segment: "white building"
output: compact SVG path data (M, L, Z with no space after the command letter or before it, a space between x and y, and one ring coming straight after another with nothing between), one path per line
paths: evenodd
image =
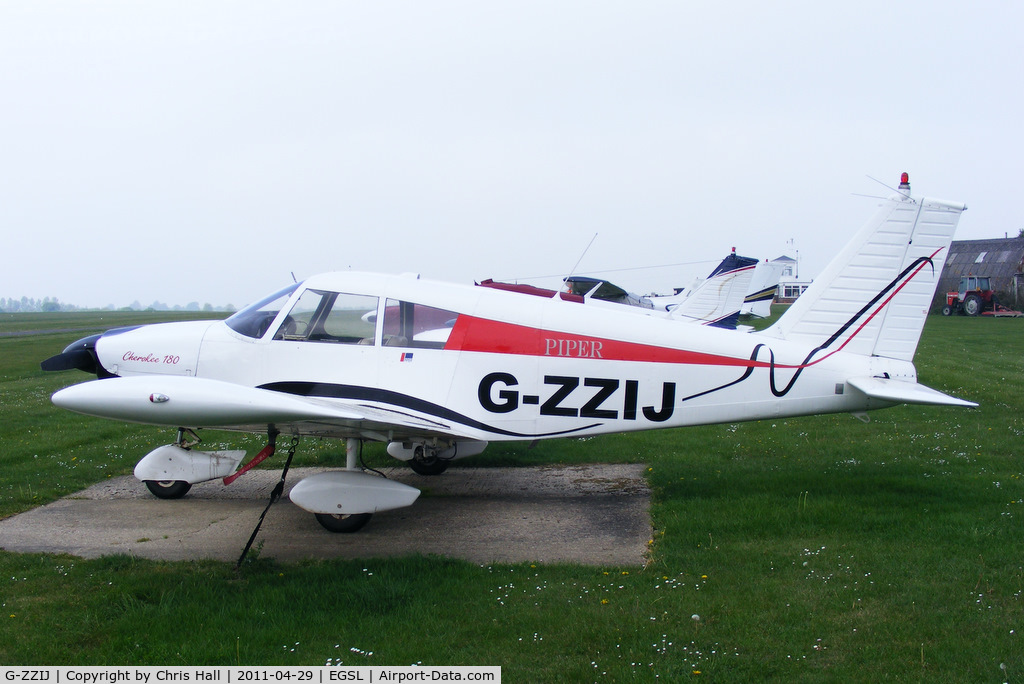
M783 264L784 266L776 295L775 302L790 303L796 299L808 288L812 281L799 278L799 264L798 259L783 255L772 260L773 263Z

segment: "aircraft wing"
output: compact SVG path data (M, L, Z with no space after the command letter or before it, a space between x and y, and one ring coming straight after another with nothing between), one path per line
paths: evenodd
M217 380L185 376L154 375L111 378L76 384L53 394L54 405L83 414L137 423L194 428L210 428L240 431L265 432L271 425L281 431L313 436L379 438L392 435L395 439L434 436L461 437L468 436L439 420L419 417L410 412L386 409L355 399L306 397L275 390L250 387Z

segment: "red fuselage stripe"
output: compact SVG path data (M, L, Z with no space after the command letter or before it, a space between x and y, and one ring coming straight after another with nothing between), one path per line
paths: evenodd
M445 348L450 350L547 357L600 359L604 360L746 367L767 367L769 363L718 355L642 344L556 331L551 331L463 315L459 315Z

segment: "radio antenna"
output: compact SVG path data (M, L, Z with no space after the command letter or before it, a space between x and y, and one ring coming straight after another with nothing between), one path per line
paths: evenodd
M888 189L908 199L912 199L910 192L909 176L905 171L901 175L901 183L899 188L894 188L886 183L869 175L866 177Z
M571 277L575 274L576 270L587 252L590 248L599 234L595 232L594 236L592 238L585 249L584 249L579 258L575 264L573 268L566 278Z
M574 275L582 260L598 236L597 231L595 233L585 249L584 249L579 258L568 275L564 278L563 282L566 281ZM560 289L556 292L555 297L558 297L560 293Z

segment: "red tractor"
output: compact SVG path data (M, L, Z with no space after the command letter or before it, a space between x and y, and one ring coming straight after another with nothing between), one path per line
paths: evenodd
M998 304L994 290L990 289L990 277L963 276L960 281L959 290L948 292L946 296L946 303L942 308L942 314L948 316L954 313L959 313L970 316L977 316L986 311L996 311Z

